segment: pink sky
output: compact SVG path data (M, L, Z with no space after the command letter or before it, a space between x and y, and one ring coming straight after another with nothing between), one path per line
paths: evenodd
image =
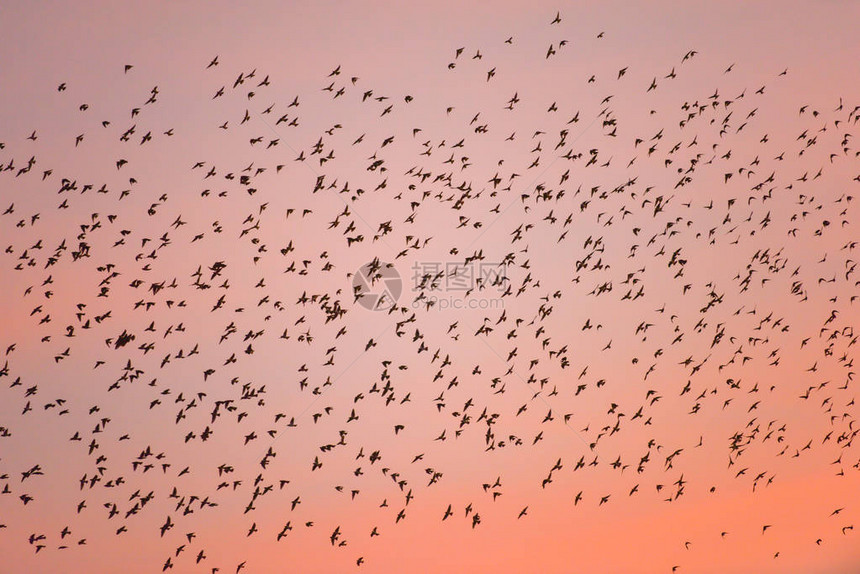
M858 4L850 2L674 3L369 3L18 3L0 7L0 214L0 369L0 530L0 570L12 572L153 572L171 564L174 572L318 572L783 572L851 573L859 570L860 483L855 396L857 217ZM494 286L465 293L440 278L436 292L416 287L413 268L468 269L469 256L507 265L508 295ZM353 274L374 258L392 263L404 287L394 312L367 310L353 300ZM335 300L347 312L326 321ZM91 256L72 260L84 241ZM48 267L62 241L67 249Z

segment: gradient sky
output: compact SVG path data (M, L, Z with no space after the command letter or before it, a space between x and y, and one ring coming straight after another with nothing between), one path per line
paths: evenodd
M2 572L237 572L449 572L855 572L859 571L860 483L855 395L858 151L856 147L860 79L857 2L655 3L335 2L4 3L0 11L0 530ZM367 309L352 296L354 275L370 261L390 262L403 283L394 311ZM414 269L466 270L478 256L488 267L506 261L504 286L463 291L442 276L435 291L415 285Z

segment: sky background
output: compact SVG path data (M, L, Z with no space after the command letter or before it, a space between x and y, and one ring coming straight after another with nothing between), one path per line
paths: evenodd
M652 3L443 2L336 2L4 3L0 8L0 294L0 552L3 572L114 571L244 572L671 572L857 572L860 509L855 391L858 160L855 141L860 71L856 2ZM403 289L394 311L367 309L352 296L354 275L372 260L392 263ZM490 268L506 260L504 285L463 290L442 274L435 290L416 285L415 272L474 270L480 260Z

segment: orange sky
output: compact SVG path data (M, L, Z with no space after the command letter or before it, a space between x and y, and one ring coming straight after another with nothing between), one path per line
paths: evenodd
M78 4L14 3L0 8L0 314L0 570L11 572L213 572L396 572L857 572L860 486L855 395L857 216L858 6L853 2L728 3L697 7L677 3L362 2ZM403 289L393 311L366 309L352 297L355 272L373 260L391 263ZM506 260L504 286L466 291L447 274L492 267ZM441 271L435 290L415 284L415 269ZM85 242L91 256L72 259Z

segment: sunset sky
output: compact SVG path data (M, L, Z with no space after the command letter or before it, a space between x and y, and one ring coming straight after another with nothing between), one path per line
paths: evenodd
M442 2L6 2L0 11L0 572L234 572L853 573L860 571L860 478L855 363L860 282L858 238L860 83L860 4L851 1L690 4L677 2Z

